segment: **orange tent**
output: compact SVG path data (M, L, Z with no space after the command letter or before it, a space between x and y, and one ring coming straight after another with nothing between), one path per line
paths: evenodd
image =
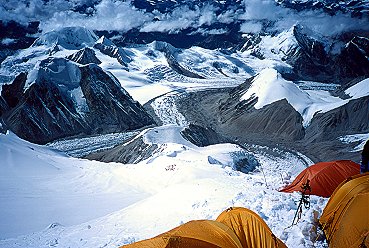
M339 161L321 162L313 165L307 168L299 174L296 178L291 184L284 188L279 191L284 192L291 192L298 191L302 192L303 184L306 184L308 180L312 191L305 191L306 194L316 195L326 197L330 197L331 195L338 185L346 179L352 176L360 173L360 165L352 161L348 160L337 160Z
M230 228L223 224L216 221L206 220L198 220L194 221L191 221L175 228L165 233L159 235L153 238L122 246L126 248L186 248L190 247L207 248L242 248L241 244L234 232Z
M242 247L247 248L287 248L285 244L275 236L267 225L262 218L252 211L245 208L238 207L234 208L230 208L224 211L220 214L216 220L224 224L233 230L238 237L242 245Z
M369 214L368 210L369 198L369 173L365 173L354 176L340 184L334 192L328 202L319 221L323 229L329 244L329 248L369 247Z

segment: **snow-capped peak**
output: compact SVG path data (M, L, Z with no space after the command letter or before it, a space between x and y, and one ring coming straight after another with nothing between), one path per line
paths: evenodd
M102 44L102 45L115 47L116 45L109 39L104 36L101 36L96 42L95 44Z
M347 103L348 100L343 100L337 97L330 96L329 92L321 91L311 94L307 91L300 89L297 85L290 81L285 80L281 75L281 74L274 69L269 68L262 71L254 78L250 87L245 94L241 97L241 101L253 98L257 98L257 101L254 107L258 109L262 108L267 105L285 98L291 106L293 106L296 111L300 113L303 118L303 126L308 126L315 113L320 112L326 112Z
M307 98L307 95L302 92L295 84L284 79L276 70L271 68L268 68L261 71L254 79L251 86L247 92L242 96L241 100L246 100L253 97L259 98L254 108L259 109L269 104L282 99L287 98L291 95L299 96L300 99Z
M46 33L42 35L34 42L33 46L38 46L42 45L51 46L57 44L67 49L80 49L87 46L92 46L98 38L94 32L90 30L83 27L67 27L55 30Z

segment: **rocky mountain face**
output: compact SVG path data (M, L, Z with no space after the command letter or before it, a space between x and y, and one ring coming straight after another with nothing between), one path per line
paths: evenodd
M156 144L146 144L141 136L135 138L130 142L123 144L117 146L111 149L87 155L86 157L87 159L96 160L104 162L109 162L132 163L137 163L146 159L152 156L156 152L161 148Z
M365 133L369 132L369 100L368 96L351 100L341 106L324 113L316 113L307 127L302 126L302 117L285 99L274 102L259 109L254 108L258 98L252 98L245 100L240 100L250 86L252 78L235 88L188 93L181 97L177 102L179 110L185 117L188 122L193 123L204 128L210 128L227 139L239 144L254 143L265 145L276 143L298 150L310 156L317 161L340 159L350 159L357 161L359 157L356 153L350 152L351 147L339 141L339 137L349 134ZM322 148L327 149L327 153L321 152Z
M349 78L365 77L369 77L369 39L365 37L360 37L356 36L348 42L345 46L341 53L337 56L334 62L334 68L336 68L338 75L342 75Z
M313 37L312 31L295 24L289 31L283 32L274 37L257 34L250 36L243 46L241 51L245 52L249 51L253 56L263 59L271 57L277 57L291 66L291 69L281 71L285 77L291 80L308 80L332 83L337 83L343 85L358 77L369 77L368 62L369 53L367 48L369 39L365 37L355 36L349 41L342 46L342 39L328 41L320 37ZM342 47L337 51L332 51L332 47ZM268 45L273 41L273 46Z
M81 134L95 134L115 132L137 129L155 123L138 102L134 101L131 97L120 85L116 78L103 70L95 64L80 66L64 58L49 58L41 62L35 79L31 84L27 80L31 77L25 73L18 75L11 85L3 85L1 95L1 117L8 128L22 138L37 143L43 144L58 138Z
M126 67L128 63L132 61L132 60L127 54L122 47L117 46L112 42L104 36L102 36L94 45L94 47L104 54L117 59L118 62L122 65Z
M68 56L67 58L70 60L75 62L79 64L85 65L91 63L97 64L101 64L101 62L96 56L95 51L90 48L86 47L73 54Z
M337 138L337 137L346 135L348 133L363 133L368 132L369 128L369 96L368 96L357 99L351 100L346 104L340 107L334 109L325 113L317 113L312 120L311 124L306 128L306 134L305 138L311 142L321 141L333 139Z

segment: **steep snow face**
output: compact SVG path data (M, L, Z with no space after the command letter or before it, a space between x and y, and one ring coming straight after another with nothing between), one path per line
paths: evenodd
M75 49L80 49L87 46L92 46L98 38L94 33L94 32L88 29L81 27L67 27L48 32L39 37L34 43L33 46L39 46L41 45L52 46L56 44L62 46L63 48L77 50Z
M100 37L95 43L96 44L103 44L101 45L116 47L116 46L111 40L107 38L104 35Z
M369 78L367 79L365 79L351 87L346 90L345 89L345 93L352 97L353 99L358 98L369 95Z
M50 79L59 86L67 89L68 90L72 90L80 86L81 76L81 72L79 68L76 64L65 59L59 58L52 58L44 60L40 63L40 67L37 80L42 80L44 79L50 81Z
M306 91L301 89L294 83L286 80L274 69L266 69L261 71L259 75L254 78L250 87L245 94L241 97L241 101L250 99L251 98L257 98L257 102L254 107L258 109L262 108L267 105L282 99L286 99L301 115L303 118L303 125L307 127L316 112L325 112L343 105L349 101L347 100L343 100L337 97L333 97L328 92L324 91L308 90Z
M81 71L77 64L63 58L48 58L38 63L28 76L27 79L24 90L25 91L34 83L46 81L55 83L63 90L68 92L67 94L71 97L75 104L76 109L78 113L83 114L88 112L89 110L85 97L80 86L81 76Z
M276 36L272 36L270 35L261 37L261 41L255 48L251 50L251 52L259 54L266 58L280 60L284 59L288 55L293 55L294 52L297 52L298 47L298 43L294 35L295 26L292 26L291 28L280 33Z

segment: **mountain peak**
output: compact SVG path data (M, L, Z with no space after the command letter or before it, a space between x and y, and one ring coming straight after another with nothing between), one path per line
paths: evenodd
M86 64L92 63L99 64L102 62L97 58L94 50L88 47L86 47L67 57L69 59L77 63L85 65Z
M111 46L116 47L116 46L110 39L103 35L104 36L102 36L97 40L95 44L101 44L107 46Z
M43 45L50 46L57 44L67 49L80 49L84 47L93 45L98 38L94 32L90 30L83 27L67 27L55 30L46 33L42 35L36 40L32 46L39 46Z

